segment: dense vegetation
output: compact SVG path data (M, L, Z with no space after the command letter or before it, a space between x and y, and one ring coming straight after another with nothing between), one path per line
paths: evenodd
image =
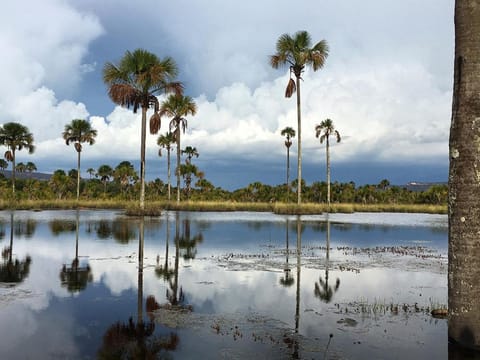
M346 183L332 182L331 187L331 204L347 203L364 205L373 204L415 204L446 205L448 192L447 185L433 185L422 191L409 189L405 186L391 186L388 180L383 180L378 184L357 186L352 182ZM229 191L216 186L206 179L200 170L196 174L186 173L184 179L185 186L181 189L183 199L188 199L194 201L201 201L263 203L289 202L293 199L297 182L293 180L289 195L286 183L274 186L256 182L234 191ZM108 165L101 165L98 170L88 169L91 177L80 180L80 200L97 200L132 201L138 198L140 190L139 178L132 164L127 161L123 161L114 168ZM23 173L20 178L16 178L16 190L15 197L19 200L76 200L76 189L77 171L73 169L67 172L59 169L51 176L50 180L36 180L32 173ZM306 203L326 204L327 182L314 182L310 184L303 183L303 198ZM149 201L168 201L168 184L158 178L152 181L147 181L145 187L145 198ZM0 173L0 198L5 199L12 199L11 180ZM176 187L172 187L172 193L176 192Z

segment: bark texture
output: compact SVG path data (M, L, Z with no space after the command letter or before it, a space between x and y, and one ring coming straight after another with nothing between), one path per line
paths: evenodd
M448 334L451 341L468 348L480 349L480 0L455 0L455 58L452 112L449 148L450 163L449 174L449 230L448 301L449 311Z

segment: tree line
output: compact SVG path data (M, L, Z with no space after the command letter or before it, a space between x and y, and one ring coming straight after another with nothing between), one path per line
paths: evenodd
M171 199L171 194L182 193L182 198L194 201L274 202L287 202L291 200L291 193L297 189L298 180L292 181L288 187L286 183L275 185L253 182L242 188L230 191L216 186L204 176L188 158L197 152L195 148L190 148L193 152L183 154L184 159L181 165L181 174L182 182L179 188L158 178L145 182L145 198L149 201L167 201ZM406 186L390 185L389 181L385 179L377 184L357 185L353 182L334 182L330 184L331 203L386 204L429 204L442 205L447 204L448 188L446 184L434 184L425 190L415 190ZM138 199L141 190L138 173L130 161L122 161L115 166L104 164L95 169L87 168L88 178L80 178L78 190L81 199L88 200L98 199L133 200ZM37 180L30 174L16 179L16 199L33 200L76 199L78 173L76 169L65 170L57 169L48 180ZM316 181L309 184L303 181L303 198L306 203L327 203L328 184L324 181ZM0 196L8 199L11 195L11 185L12 179L0 172Z

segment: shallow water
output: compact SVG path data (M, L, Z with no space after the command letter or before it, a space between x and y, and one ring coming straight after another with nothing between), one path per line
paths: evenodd
M113 211L0 212L0 244L3 249L0 290L0 359L81 359L115 357L135 354L139 359L151 354L181 359L197 359L200 352L210 359L253 358L357 359L448 358L447 320L432 318L430 309L447 304L447 218L443 215L409 214L336 214L299 217L247 212L215 213L167 212L158 218L132 219Z

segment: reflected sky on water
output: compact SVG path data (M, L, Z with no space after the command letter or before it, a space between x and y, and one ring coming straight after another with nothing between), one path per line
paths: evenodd
M210 358L222 358L228 353L233 358L248 358L256 354L264 358L371 358L426 357L447 358L448 353L446 320L432 318L428 312L430 306L447 304L446 254L447 250L447 217L442 215L410 214L336 214L300 217L247 212L215 213L166 212L159 218L128 218L116 211L32 211L0 212L0 246L2 250L2 271L19 272L11 265L29 258L28 271L14 281L0 283L0 359L95 358L117 355L132 351L144 357L148 354L195 359L199 351L207 351Z

